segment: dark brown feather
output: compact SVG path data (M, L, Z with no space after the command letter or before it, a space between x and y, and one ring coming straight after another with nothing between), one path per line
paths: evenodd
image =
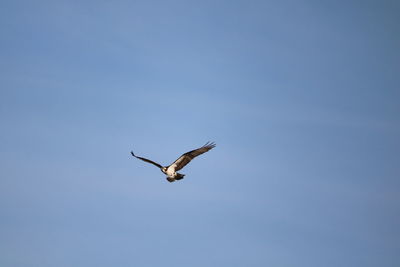
M191 160L200 155L210 150L216 146L215 143L211 142L212 143L208 142L205 145L197 149L187 152L182 155L173 163L170 165L176 164L176 166L175 170L177 171L181 169L188 164Z
M132 150L131 152L132 156L133 156L139 159L152 164L160 168L161 169L164 167L159 164L155 162L145 158L136 156L133 152Z

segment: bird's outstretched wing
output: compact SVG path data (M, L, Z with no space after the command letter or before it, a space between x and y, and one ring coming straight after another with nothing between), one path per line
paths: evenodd
M181 169L185 166L194 158L210 150L216 146L215 143L211 142L212 143L208 142L206 144L199 148L188 152L182 155L173 163L170 166L175 165L175 171L177 171Z
M148 159L141 157L136 156L133 152L132 150L131 152L132 156L133 156L139 159L152 164L160 168L163 168L161 165Z

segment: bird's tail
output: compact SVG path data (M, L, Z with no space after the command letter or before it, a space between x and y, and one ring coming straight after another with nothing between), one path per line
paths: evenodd
M175 178L176 180L180 180L184 178L185 174L183 174L177 173L177 176Z
M175 182L176 180L180 180L184 178L185 174L181 174L177 173L176 176L172 177L167 177L166 179L170 182Z

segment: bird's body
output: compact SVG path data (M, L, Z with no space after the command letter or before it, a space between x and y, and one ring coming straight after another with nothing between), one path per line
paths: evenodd
M131 152L132 156L133 156L144 161L152 164L158 167L163 173L167 175L166 179L170 182L174 182L175 180L179 180L184 178L185 174L181 174L176 171L178 171L188 164L193 158L206 152L215 147L215 143L210 143L208 142L203 146L197 149L187 152L182 155L176 160L171 164L168 166L162 166L159 164L148 159L136 156L133 152L132 150Z
M183 179L183 178L185 175L176 172L176 164L172 164L172 165L165 167L161 169L162 172L167 175L167 180L171 182L174 182L172 181Z

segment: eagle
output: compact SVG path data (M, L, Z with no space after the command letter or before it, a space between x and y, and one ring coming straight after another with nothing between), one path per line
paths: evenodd
M214 142L207 142L206 144L199 148L188 152L183 154L176 160L171 164L168 166L163 166L151 160L141 157L137 156L131 151L132 156L144 161L152 164L158 167L163 173L167 175L166 179L170 182L174 182L174 181L183 179L185 175L177 172L178 171L180 170L185 166L193 159L198 156L210 150L216 146Z

